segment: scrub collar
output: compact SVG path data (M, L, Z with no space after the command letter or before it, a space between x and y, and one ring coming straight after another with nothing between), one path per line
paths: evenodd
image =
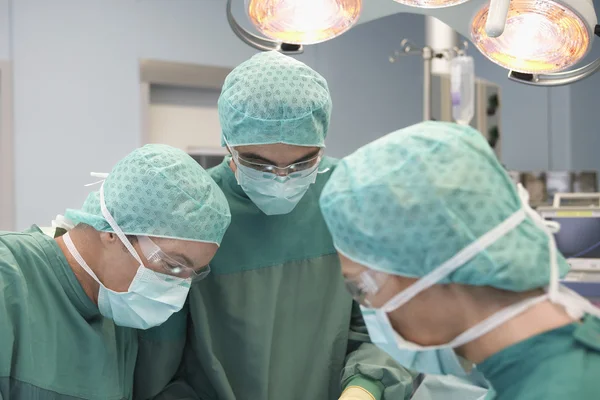
M54 239L46 235L35 225L33 229L44 236L34 236L42 248L57 278L70 301L84 319L89 320L101 316L98 308L84 291L72 268L68 262L66 257Z

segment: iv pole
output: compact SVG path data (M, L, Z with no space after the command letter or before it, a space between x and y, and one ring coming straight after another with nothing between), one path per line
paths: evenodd
M423 69L424 73L423 84L423 120L427 121L431 120L432 96L432 62L434 58L445 58L449 60L456 55L461 55L465 54L468 44L465 40L463 44L463 48L453 47L455 48L436 51L428 46L421 47L417 46L407 39L403 39L401 43L402 50L394 52L389 58L389 63L394 63L404 56L420 54L423 60Z

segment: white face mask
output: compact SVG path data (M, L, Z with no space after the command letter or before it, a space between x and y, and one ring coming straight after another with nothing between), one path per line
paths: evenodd
M322 151L310 160L293 164L297 166L315 161L313 166L289 174L290 166L282 168L271 165L272 171L267 172L252 168L246 165L242 165L239 153L227 143L227 139L223 137L233 161L236 166L235 176L238 183L253 203L266 215L282 215L291 213L309 189L310 185L315 183L318 175L327 172L329 168L319 172L319 165L322 158ZM274 171L276 169L289 171L285 176L278 176Z
M308 190L311 184L315 183L318 173L318 166L314 166L313 170L298 177L268 178L264 178L265 173L237 164L235 176L240 186L257 207L267 215L280 215L290 213L296 206Z
M443 264L388 301L384 306L377 310L373 309L363 308L363 315L373 342L390 354L405 367L424 373L438 374L467 375L472 365L456 355L453 349L470 342L486 334L535 305L547 300L563 306L572 318L581 319L586 312L600 317L600 310L574 292L559 285L559 273L555 240L553 235L558 229L558 224L546 221L529 206L529 194L520 184L518 188L522 204L522 208L496 227L479 238ZM465 264L481 252L526 220L527 216L547 234L550 265L550 280L545 294L516 303L492 315L469 329L448 343L434 346L423 346L405 339L394 330L386 314L399 308L421 292L435 284Z
M116 292L106 287L98 278L77 250L68 233L63 236L65 244L70 252L83 269L100 285L98 300L99 311L102 315L113 320L116 325L139 329L147 329L164 323L172 314L181 310L185 302L191 286L191 278L185 279L165 274L159 273L145 267L140 257L107 209L104 199L103 187L100 187L100 202L103 215L106 220L131 254L140 263L137 272L126 292Z

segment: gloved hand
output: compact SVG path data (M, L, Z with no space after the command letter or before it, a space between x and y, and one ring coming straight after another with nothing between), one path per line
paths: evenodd
M339 400L376 400L374 396L369 392L363 388L358 386L351 386L346 389L342 394Z

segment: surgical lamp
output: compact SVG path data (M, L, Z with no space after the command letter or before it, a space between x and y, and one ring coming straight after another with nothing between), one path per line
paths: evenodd
M594 61L587 65L574 70L564 71L582 60L589 52L594 35L600 35L600 28L597 24L597 17L591 0L491 0L490 5L485 5L478 10L471 23L471 39L480 52L494 63L510 70L509 79L522 83L538 86L556 86L569 84L584 79L600 69L600 60Z
M242 38L247 43L258 49L274 49L285 52L290 46L318 43L340 35L353 26L398 13L411 13L435 17L472 41L479 51L493 62L509 70L508 79L522 83L537 86L557 86L569 84L585 78L600 70L600 59L573 70L567 70L587 56L595 35L600 36L600 32L592 0L370 0L363 2L359 0L245 0L248 15L258 30L269 38L259 38L269 44L260 47ZM228 19L231 14L230 5L232 0L228 0ZM307 9L313 10L310 19Z
M260 32L271 39L294 44L314 44L329 40L338 36L350 29L358 20L362 7L362 0L245 0L246 8L250 19Z
M579 62L588 52L596 23L596 19L591 2L584 0L562 0L562 2L550 0L510 0L504 33L497 37L490 37L485 30L490 8L486 5L478 11L473 20L471 27L471 38L479 50L494 63L517 72L535 74L559 72Z

